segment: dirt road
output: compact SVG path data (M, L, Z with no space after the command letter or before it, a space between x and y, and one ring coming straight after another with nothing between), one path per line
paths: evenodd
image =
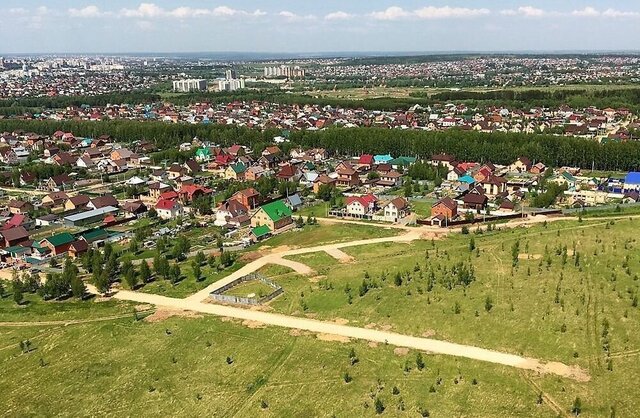
M476 347L458 344L426 338L405 335L384 331L356 327L309 319L220 305L202 303L191 299L176 299L157 295L125 291L120 291L113 296L118 299L159 306L205 313L228 317L292 329L298 329L320 334L326 334L386 344L420 350L433 353L461 357L544 373L548 373L585 382L589 377L584 371L574 366L569 366L558 363L544 363L538 360Z

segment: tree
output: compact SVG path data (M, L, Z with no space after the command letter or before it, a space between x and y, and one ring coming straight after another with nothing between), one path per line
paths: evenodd
M147 262L143 260L140 266L140 278L143 284L144 283L149 283L151 279L151 271Z
M582 407L581 404L581 399L578 397L576 397L573 403L571 411L575 416L579 416L581 412Z
M19 280L15 280L12 282L12 286L13 298L14 300L17 305L22 305L22 304L24 300L23 293L22 284Z
M413 193L412 181L411 180L407 180L404 184L404 197L408 198L411 197L412 197Z
M0 280L0 299L4 298L5 296L5 289L4 285Z
M397 272L394 278L394 285L398 287L402 285L403 281L400 273L398 272Z
M138 276L134 267L128 259L126 262L127 268L125 269L125 265L123 262L123 273L125 281L130 289L134 290L138 284L139 280Z
M137 254L139 250L139 244L136 238L132 238L129 245L129 251L133 254Z
M299 228L303 228L304 226L304 218L303 220L302 216L298 216L300 217L296 218L296 227Z
M376 397L375 401L374 402L374 407L377 415L378 414L379 415L383 413L385 409L385 407L382 401L379 397Z
M87 290L85 283L82 280L78 275L75 275L71 280L71 289L73 296L79 299L83 299L85 297Z
M416 365L418 369L419 370L423 370L425 366L425 365L422 354L420 353L418 353L416 357Z
M470 239L469 246L469 250L472 251L476 248L475 241L474 237L472 236Z
M195 260L193 260L191 265L193 273L194 278L196 281L200 281L202 277L201 265Z
M94 283L99 293L105 294L109 292L111 285L111 281L108 273L105 269L97 278L97 279Z
M170 267L170 272L169 274L170 280L173 285L177 284L180 280L181 276L181 270L178 264L174 264L174 265Z
M486 312L490 312L493 306L493 301L491 297L491 296L488 295L485 299L485 310Z
M205 254L201 251L198 251L196 254L195 258L195 262L199 265L201 266L206 262L206 258Z

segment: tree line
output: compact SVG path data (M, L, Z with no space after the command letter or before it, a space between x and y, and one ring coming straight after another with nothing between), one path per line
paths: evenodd
M381 128L331 128L323 131L296 131L291 133L289 146L301 146L307 148L320 147L340 155L359 155L363 153L402 155L423 158L442 152L454 155L460 161L492 162L498 164L510 164L522 155L536 162L542 162L549 166L573 166L603 170L640 170L640 142L609 142L605 144L580 138L545 135L527 135L511 133L485 133L452 129L445 131L392 130ZM124 121L120 120L99 122L77 121L30 121L0 120L0 131L12 131L20 129L50 136L56 130L70 131L79 136L94 137L107 133L117 140L125 143L145 139L152 141L161 149L170 149L183 142L189 142L195 137L227 147L235 143L251 147L271 142L272 138L283 133L277 129L260 131L238 126L218 125L169 124L161 122Z

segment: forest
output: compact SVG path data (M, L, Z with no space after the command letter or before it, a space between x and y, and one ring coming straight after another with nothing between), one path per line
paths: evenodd
M640 169L640 142L610 142L605 144L579 138L545 135L527 135L508 133L484 133L453 129L438 132L410 130L406 131L372 128L332 128L322 131L296 131L291 133L289 146L320 147L338 155L358 155L362 153L390 153L394 156L404 155L428 158L433 154L443 152L451 154L461 161L490 161L497 164L508 164L523 155L535 162L542 162L552 167L567 166L621 171ZM189 142L194 138L226 146L236 143L249 146L260 150L282 131L275 129L260 131L236 126L218 125L168 124L161 122L148 122L118 120L98 122L76 121L34 121L0 120L0 132L20 130L46 135L50 135L57 130L72 132L79 137L96 137L103 134L108 134L120 141L127 143L145 139L153 142L161 149L167 150L184 142Z

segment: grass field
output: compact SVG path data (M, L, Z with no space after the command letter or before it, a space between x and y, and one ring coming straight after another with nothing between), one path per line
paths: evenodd
M374 399L379 398L385 407L384 416L419 416L418 411L427 410L434 416L533 416L550 417L555 416L548 407L536 405L536 393L517 371L508 368L439 356L425 356L425 369L417 370L415 352L395 354L392 346L373 347L361 342L344 343L318 340L314 335L293 336L287 331L274 328L252 329L212 317L191 319L174 317L164 321L153 323L126 318L109 322L72 325L67 327L49 326L0 327L0 379L2 386L0 401L6 416L191 416L250 417L258 415L271 417L348 416L375 416ZM23 354L18 346L20 340L32 341L31 352ZM564 383L569 399L578 390L569 382ZM351 366L348 353L353 348L359 361ZM99 315L105 305L87 302ZM4 311L13 305L4 298L0 303ZM352 377L350 383L345 383L343 376L346 371ZM47 314L32 320L47 320Z
M307 247L364 239L386 237L397 235L402 232L401 230L381 228L373 225L371 226L355 224L336 224L332 225L307 225L301 230L293 230L277 235L258 244L255 248L261 248L268 247L273 248L285 245L295 247Z
M213 416L375 416L374 401L378 396L386 408L382 416L417 416L420 409L428 409L431 416L495 417L500 416L567 417L575 397L582 399L582 417L609 417L613 406L617 417L635 416L640 407L640 390L637 385L640 345L640 309L638 305L640 255L636 233L640 219L564 221L524 228L467 235L455 234L443 240L381 244L344 248L356 261L342 265L323 252L287 257L311 266L320 276L304 278L281 266L266 265L259 271L283 286L285 293L269 303L272 311L454 341L582 367L592 379L588 383L537 374L475 361L424 354L426 369L417 370L416 353L359 342L323 341L316 337L271 327L257 329L212 317L183 318L173 317L159 322L133 321L132 305L113 302L76 302L44 303L31 296L27 307L15 307L10 296L0 300L0 321L46 321L63 317L92 318L122 314L123 318L65 326L0 326L0 399L8 416L66 415ZM466 287L456 283L462 277L460 264L473 267L473 279ZM34 351L21 354L18 341L31 339ZM359 360L352 366L347 355L353 347ZM541 391L548 400L539 405L536 401ZM354 379L348 384L343 381L345 371ZM304 234L318 234L322 227ZM477 249L470 250L471 237Z

